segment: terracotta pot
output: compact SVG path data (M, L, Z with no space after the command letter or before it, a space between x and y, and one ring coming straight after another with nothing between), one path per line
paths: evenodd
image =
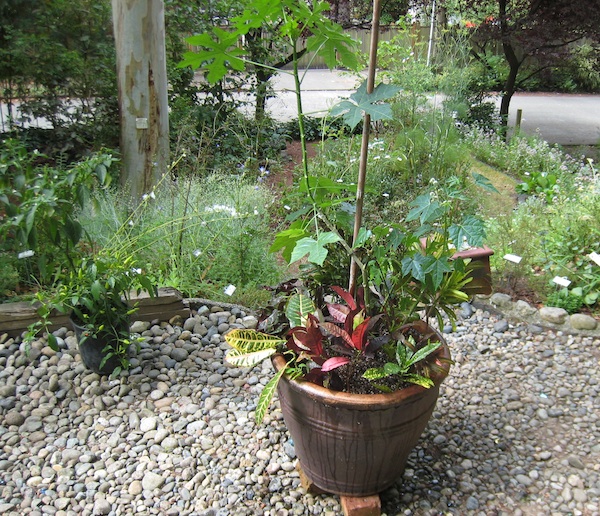
M450 364L442 361L443 372L433 378L435 386L429 389L415 385L394 393L384 394L362 395L333 391L309 382L283 377L278 386L279 398L285 422L294 442L295 450L305 474L316 486L328 493L350 496L366 496L378 493L389 487L403 473L407 459L425 428L435 406L439 393L439 386L448 373ZM437 357L450 359L450 352L441 335L419 320L416 328L422 333L433 332L432 341L442 341L442 346L436 351ZM285 359L280 355L275 355L272 360L277 370L285 366Z
M120 363L119 359L112 355L100 368L100 366L106 354L104 350L107 345L116 345L116 340L114 335L103 332L99 332L96 338L91 336L86 328L79 325L72 319L70 319L73 328L78 341L79 350L82 361L87 368L99 374L110 375Z

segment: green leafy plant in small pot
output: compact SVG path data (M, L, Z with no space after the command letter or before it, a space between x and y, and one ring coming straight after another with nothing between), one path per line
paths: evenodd
M358 178L355 184L341 184L309 173L298 61L300 45L323 57L327 65L358 69L357 45L323 15L328 3L259 0L231 21L231 31L217 30L193 39L200 51L189 53L182 64L203 68L209 82L222 80L230 66L240 72L247 64L238 42L251 29L272 22L293 51L292 61L303 157L298 192L305 204L288 217L291 226L278 234L272 248L289 261L306 261L304 278L280 286L277 299L257 330L235 329L225 336L232 349L225 359L232 365L249 367L271 358L276 372L261 393L256 410L256 419L261 422L276 391L301 465L308 479L325 492L351 496L364 496L378 493L391 485L402 473L409 454L421 435L434 408L442 382L449 372L451 356L443 337L426 322L433 317L442 325L444 314L455 321L454 306L469 299L463 289L470 281L468 260L454 256L467 239L472 246L480 246L484 226L474 218L456 219L450 203L429 192L413 200L411 212L401 224L388 224L368 229L362 219L370 122L392 117L391 107L383 102L399 90L392 85L374 85L380 2L375 0L368 79L351 97L332 110L354 128L362 121L363 131ZM347 289L338 280L347 281Z
M52 317L56 312L69 315L78 341L81 358L86 367L100 374L118 374L129 367L129 357L130 345L137 343L132 341L129 329L131 315L137 311L137 307L131 304L131 293L146 292L153 297L156 293L156 289L149 277L136 267L133 257L105 251L101 251L93 255L79 257L72 262L72 266L59 281L52 293L38 293L40 322L29 329L30 335L35 335L41 328L48 332L48 345L58 351L57 338L49 330Z

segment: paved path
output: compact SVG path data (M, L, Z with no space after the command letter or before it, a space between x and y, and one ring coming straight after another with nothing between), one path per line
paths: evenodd
M514 126L518 108L523 110L522 129L527 134L538 134L551 143L558 143L564 145L600 145L600 95L573 95L549 93L535 93L531 94L519 93L514 96L510 106L509 125ZM307 70L303 80L303 104L305 113L314 116L322 116L341 98L348 97L356 88L360 82L361 76L347 72L324 70ZM296 101L294 94L294 83L290 74L280 73L273 81L277 97L270 99L267 104L267 108L275 119L288 120L297 116ZM7 117L6 106L2 105L0 111L0 127ZM48 126L42 121L37 121L33 124L43 127ZM240 95L241 100L248 100L248 95Z
M510 108L509 125L514 126L518 108L523 110L521 129L528 134L538 134L551 143L558 143L564 145L600 145L600 95L540 93L518 93L513 97ZM321 115L341 98L349 96L360 80L346 72L323 70L308 70L303 81L303 99L305 112ZM268 102L268 108L276 119L288 119L297 116L296 104L293 92L293 81L290 75L283 73L274 79L274 86L277 96Z

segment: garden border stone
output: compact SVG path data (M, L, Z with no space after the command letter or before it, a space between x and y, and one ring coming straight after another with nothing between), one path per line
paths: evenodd
M509 295L501 293L495 293L488 296L476 296L473 302L475 306L503 316L508 320L529 324L531 330L550 329L580 335L586 335L600 337L600 321L589 315L581 313L569 315L567 311L561 308L543 306L539 309L523 300L513 301Z

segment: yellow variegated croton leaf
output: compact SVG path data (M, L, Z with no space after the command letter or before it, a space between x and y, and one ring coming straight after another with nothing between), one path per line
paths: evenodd
M225 336L225 340L233 349L227 354L226 359L229 363L235 366L246 367L251 367L259 363L276 352L278 346L285 343L286 341L278 337L270 335L251 329L234 329Z

